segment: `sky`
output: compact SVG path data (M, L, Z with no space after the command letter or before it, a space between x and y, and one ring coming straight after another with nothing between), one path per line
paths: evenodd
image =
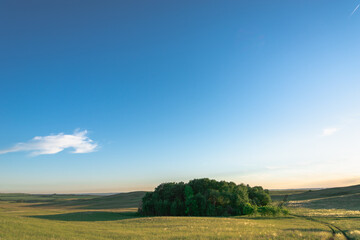
M184 181L203 177L261 186L272 189L346 186L360 183L360 16L359 1L312 0L294 1L279 0L201 1L80 0L30 1L5 0L0 3L0 192L57 193L122 192L138 190L151 190L160 183Z

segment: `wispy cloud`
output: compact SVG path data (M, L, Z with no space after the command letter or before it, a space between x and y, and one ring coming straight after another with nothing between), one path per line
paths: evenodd
M360 4L358 4L355 8L350 15L351 16L357 11L360 6Z
M332 135L338 131L340 129L338 128L325 128L327 129L323 129L323 133L322 136L328 136Z
M87 135L87 131L85 130L83 131L76 131L72 134L67 134L61 133L56 135L42 136L37 136L27 142L22 143L18 143L12 147L4 150L0 150L0 154L5 154L5 153L25 151L31 152L32 156L47 154L55 154L60 152L68 148L72 148L75 150L71 153L87 153L95 151L98 145L91 140Z

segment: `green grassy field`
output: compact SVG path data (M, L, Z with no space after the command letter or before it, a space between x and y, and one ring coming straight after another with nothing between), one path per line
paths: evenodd
M313 219L316 221L324 222L329 224L342 230L349 239L360 239L360 185L356 185L354 186L324 189L313 191L296 192L288 193L281 195L277 193L273 193L273 200L280 201L288 194L288 201L284 204L291 209L292 214L299 215Z
M73 200L77 200L82 199L87 200L96 198L101 196L91 195L86 195L64 194L54 194L50 195L42 194L34 194L12 193L5 193L7 194L0 193L0 201L14 201L21 202L36 203L45 202L43 203L55 202Z
M271 190L270 193L270 195L273 201L282 201L285 196L288 195L298 194L303 193L309 190Z
M335 188L331 188L319 190L313 191L315 190L311 190L296 194L292 194L289 196L289 200L305 200L323 198L329 197L346 196L344 195L359 194L360 192L360 185L354 185L356 186L343 187Z
M55 201L44 202L33 206L44 207L75 207L81 209L81 208L86 209L101 209L134 208L138 208L141 201L146 192L142 191L136 191L138 192L121 193L108 196L101 196L103 197L96 196L92 196L88 197L82 196L80 198L66 199L58 199Z
M317 223L294 217L265 218L257 217L214 218L202 217L148 217L144 218L137 216L135 209L125 209L100 210L94 211L63 208L44 208L34 207L29 204L1 202L0 207L0 239L40 239L131 239L242 239L328 239L333 235L328 227L323 224ZM343 239L339 233L336 239Z
M339 209L356 210L360 210L360 184L355 186L346 187L338 188L332 188L314 191L308 191L300 193L290 194L288 197L288 206L293 207L304 207L314 209ZM278 196L275 200L280 200Z
M345 189L337 189L338 195L335 190L320 190L309 193L296 191L287 193L273 192L273 196L284 195L288 194L291 201L287 203L290 207L291 215L279 217L246 216L236 217L141 217L137 215L136 211L141 199L145 192L139 192L125 193L108 196L76 195L36 195L14 194L0 194L0 240L34 239L38 240L59 239L72 239L76 240L89 239L99 240L106 239L360 239L360 209L353 209L360 205L354 187L343 196ZM342 203L343 209L335 209L313 208L305 208L300 204L294 206L294 201L325 201L322 205L332 204L329 199L335 199L342 196L349 200Z
M297 208L292 208L292 214L308 217L317 221L326 223L331 224L331 226L337 227L343 231L346 236L350 239L360 239L360 211L356 211L336 209L319 209Z

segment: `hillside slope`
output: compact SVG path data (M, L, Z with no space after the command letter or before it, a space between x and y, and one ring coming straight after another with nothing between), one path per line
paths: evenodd
M122 208L138 208L146 192L144 191L135 191L137 192L121 193L113 195L96 198L87 200L82 200L81 206L82 205L86 205L83 207L91 209Z
M98 197L91 199L86 199L74 200L62 201L52 202L36 205L42 207L53 207L64 206L82 209L104 209L127 208L138 208L140 204L142 199L146 192L144 191L135 191L137 192L122 193L106 196Z
M302 193L289 195L288 201L289 200L307 200L321 198L329 197L342 196L352 194L356 194L360 193L360 185L354 185L354 186L332 188L329 188L320 190L316 190L304 192Z
M331 188L318 190L305 191L307 192L288 194L287 202L288 200L287 206L296 207L303 207L315 209L339 209L356 210L360 210L360 185L354 185L354 186ZM280 201L284 198L286 194L279 194L278 192L272 196L274 201Z
M356 194L351 194L338 196L321 198L305 200L295 201L289 201L286 205L293 207L302 207L314 209L337 209L356 210L360 210L360 193Z

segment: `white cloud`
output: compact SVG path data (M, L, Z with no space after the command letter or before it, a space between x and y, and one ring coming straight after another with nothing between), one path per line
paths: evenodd
M85 130L83 131L75 131L74 134L70 135L62 133L56 135L42 136L36 136L31 140L27 142L23 143L17 143L14 147L4 150L0 150L0 154L3 154L12 152L29 151L33 156L47 154L55 154L60 152L67 148L72 148L75 150L71 153L87 153L95 151L98 145L91 140L87 135L87 131Z
M323 134L321 135L325 136L329 136L332 135L340 129L336 128L325 128L327 129L323 129Z

